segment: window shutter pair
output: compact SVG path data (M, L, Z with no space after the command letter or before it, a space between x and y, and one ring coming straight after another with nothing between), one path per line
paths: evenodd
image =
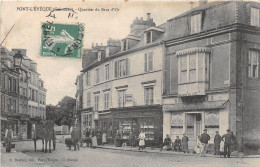
M115 62L114 66L115 64L114 68L114 74L115 78L118 78L119 76L119 61L115 61ZM126 76L129 76L130 74L130 62L128 58L126 58L125 61L126 65L125 63L126 70L125 73L126 71Z
M144 71L149 71L153 70L153 52L148 52L150 53L145 53L144 58Z

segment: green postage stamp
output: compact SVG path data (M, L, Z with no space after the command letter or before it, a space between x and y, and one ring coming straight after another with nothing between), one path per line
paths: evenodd
M83 24L60 24L49 22L44 22L46 23L42 23L42 27L41 48L41 53L40 55L44 57L62 57L77 58L81 58L82 49L84 32L84 28Z

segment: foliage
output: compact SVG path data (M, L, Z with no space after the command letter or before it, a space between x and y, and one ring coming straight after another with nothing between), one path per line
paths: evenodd
M73 124L74 119L73 114L73 113L75 109L76 103L76 99L73 98L68 96L66 96L62 98L56 106L52 105L51 104L46 106L46 119L49 120L54 120L55 124L60 126L61 125L68 125L69 127L70 128Z

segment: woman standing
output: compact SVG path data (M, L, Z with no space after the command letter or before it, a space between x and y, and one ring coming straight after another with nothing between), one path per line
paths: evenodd
M102 137L102 145L104 145L107 141L107 135L105 130L103 130Z
M92 133L92 148L95 148L97 145L97 139L95 130L93 128Z
M184 134L183 133L182 144L182 150L185 154L186 152L189 153L188 146L188 141L189 141L188 137Z
M141 132L139 135L139 149L138 149L139 151L141 147L142 149L142 151L145 147L145 133Z

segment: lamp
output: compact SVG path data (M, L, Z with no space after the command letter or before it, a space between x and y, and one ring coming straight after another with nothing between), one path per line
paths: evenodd
M17 67L21 68L21 66L23 59L24 59L22 53L21 55L21 51L17 51L19 52L17 53L13 56L14 60L14 64L16 68Z

